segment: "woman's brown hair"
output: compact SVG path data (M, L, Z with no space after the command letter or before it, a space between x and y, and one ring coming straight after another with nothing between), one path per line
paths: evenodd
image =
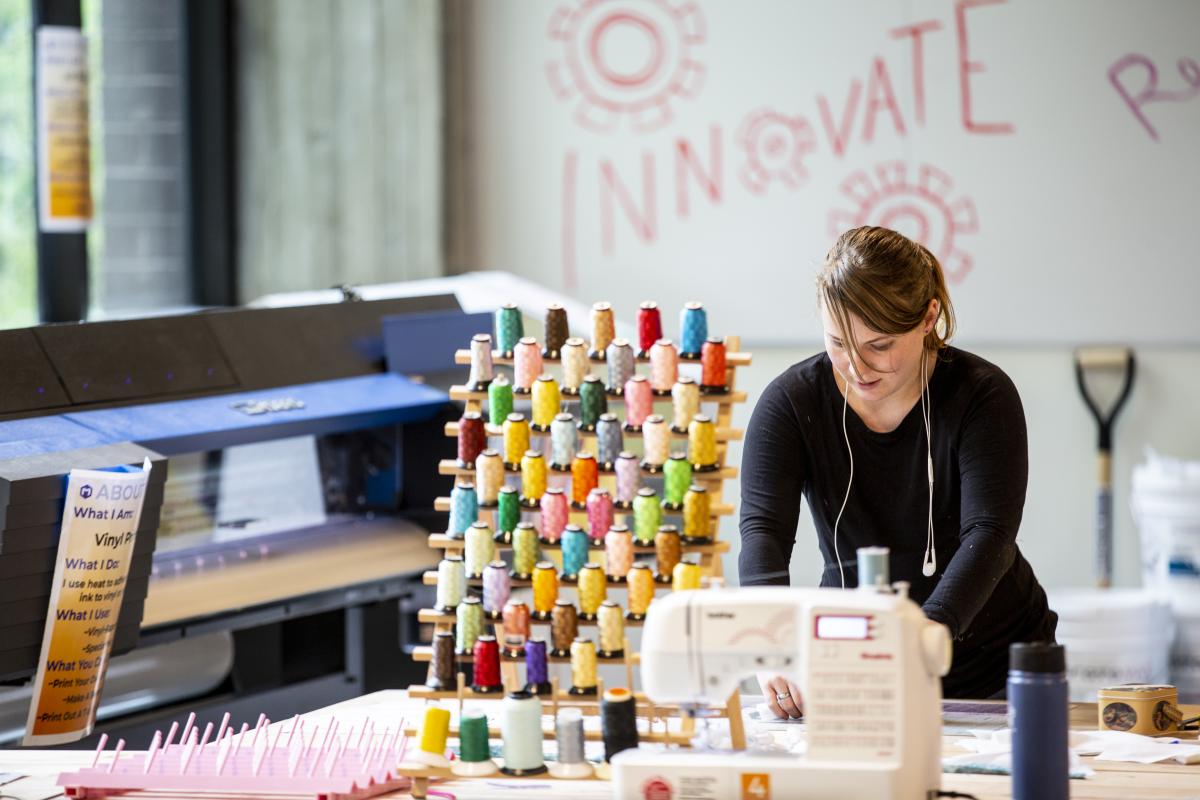
M868 327L883 334L896 335L909 332L921 324L933 298L938 301L938 317L930 333L925 336L924 345L927 351L936 351L945 347L955 331L955 318L942 267L936 257L924 246L890 229L865 226L846 231L837 240L827 255L823 268L817 278L818 293L843 334L847 347L857 362L862 362L850 321L850 314L858 316Z

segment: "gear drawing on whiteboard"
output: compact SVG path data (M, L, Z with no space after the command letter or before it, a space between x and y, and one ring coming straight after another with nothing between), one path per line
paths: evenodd
M574 120L599 134L614 131L623 116L630 117L633 130L646 133L665 126L673 116L671 104L677 98L691 99L699 92L705 73L704 65L694 59L693 50L706 41L705 22L699 10L692 2L674 6L665 0L583 0L558 6L549 21L548 35L562 47L560 58L549 62L546 68L550 86L558 98L575 104Z
M738 133L738 144L745 151L746 159L740 172L740 178L747 189L756 194L764 194L770 182L778 180L790 189L795 189L808 180L809 174L803 163L804 158L816 149L816 137L808 120L801 116L791 117L770 109L759 109L746 117Z
M835 238L848 229L868 224L893 229L925 245L941 262L948 280L959 284L972 268L972 257L958 246L960 236L978 232L978 218L973 200L965 196L952 197L953 182L946 173L928 164L917 165L915 179L910 174L910 165L900 160L878 164L870 174L865 170L856 171L841 183L840 189L857 207L852 211L833 209L829 215L829 234Z

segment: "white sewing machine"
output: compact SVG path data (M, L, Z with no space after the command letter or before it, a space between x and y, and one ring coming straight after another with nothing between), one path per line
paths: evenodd
M680 592L656 599L649 609L642 640L641 673L644 692L655 702L680 704L692 708L724 703L742 679L763 671L791 676L803 693L808 749L806 755L689 750L628 750L613 757L614 796L626 800L651 798L761 800L836 798L871 800L926 800L936 795L941 779L941 678L950 668L951 646L947 628L928 619L904 591L760 588Z

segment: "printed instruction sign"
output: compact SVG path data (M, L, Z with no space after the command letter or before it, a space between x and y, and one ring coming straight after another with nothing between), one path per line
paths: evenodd
M37 110L39 229L51 232L76 232L85 231L92 217L92 200L90 190L90 159L87 40L77 27L39 26L36 36L36 106Z
M68 479L64 511L45 630L24 741L25 746L47 746L76 741L91 734L124 593L151 466L148 458L140 469L124 467L113 470L72 470Z

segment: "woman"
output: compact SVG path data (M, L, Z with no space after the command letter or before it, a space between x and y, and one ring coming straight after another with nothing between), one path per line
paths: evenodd
M747 434L742 467L740 580L742 585L788 584L801 495L811 510L824 563L821 586L857 586L856 549L867 546L890 547L890 578L910 582L910 595L930 618L947 626L954 639L953 667L942 683L946 697L993 697L1004 691L1010 642L1053 639L1057 621L1032 571L1015 544L1024 503L1028 471L1026 430L1021 401L1012 381L996 366L947 344L956 324L941 265L926 248L889 229L866 226L843 233L829 253L817 281L826 351L790 367L768 386L755 407ZM804 702L796 685L782 676L760 677L769 707L779 717L800 717Z

